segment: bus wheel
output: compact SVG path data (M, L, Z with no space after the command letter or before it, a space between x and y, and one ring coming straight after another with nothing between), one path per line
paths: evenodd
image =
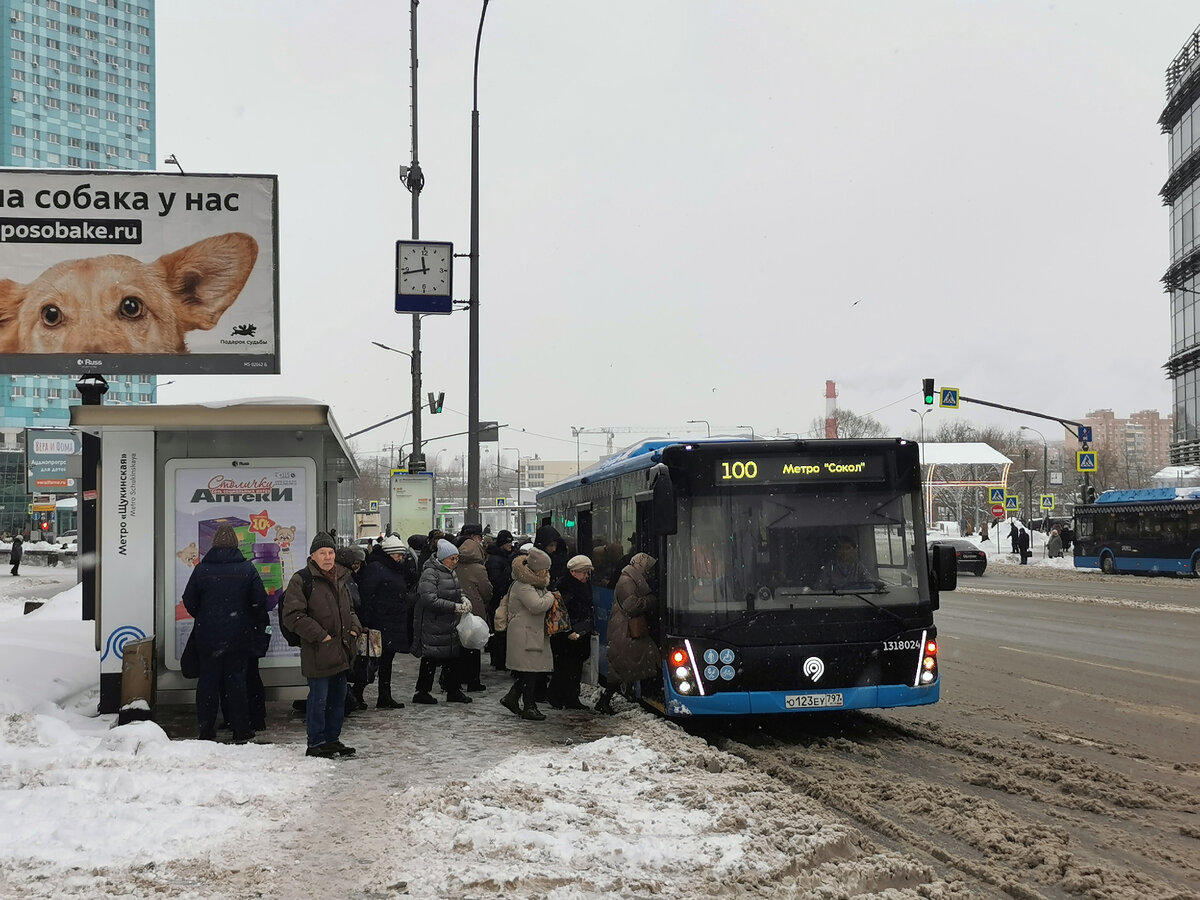
M1115 560L1111 555L1105 554L1101 560L1101 569L1104 574L1112 575L1116 573Z
M1193 577L1200 576L1200 557L1195 557L1192 562L1191 570Z

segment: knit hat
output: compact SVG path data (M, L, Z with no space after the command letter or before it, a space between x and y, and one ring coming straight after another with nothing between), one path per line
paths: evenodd
M234 528L228 524L222 524L216 531L213 537L211 546L215 548L228 548L237 547L239 544L238 536Z
M459 552L458 548L448 540L442 539L437 543L436 556L439 561L443 561L452 556L457 556Z
M542 550L536 547L531 547L528 553L527 561L527 565L530 570L534 572L539 572L548 570L551 565L551 560L549 555Z
M497 533L495 540L496 544L501 545L513 542L513 536L510 531L503 529Z
M580 554L573 557L568 561L567 565L568 571L574 571L593 570L594 566L590 558L585 555Z
M310 555L319 549L323 548L336 549L336 545L328 533L324 532L318 532L315 536L310 546Z
M403 553L405 549L403 542L396 535L389 535L382 540L381 548L385 554Z

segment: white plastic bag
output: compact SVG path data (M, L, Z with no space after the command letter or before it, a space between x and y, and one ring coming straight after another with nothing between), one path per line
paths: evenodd
M460 642L464 648L475 650L482 650L487 645L490 634L489 628L485 620L471 613L465 613L460 618L456 626Z

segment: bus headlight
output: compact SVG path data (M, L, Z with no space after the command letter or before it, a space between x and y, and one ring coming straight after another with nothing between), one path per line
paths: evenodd
M676 679L681 681L687 678L690 673L689 669L685 666L680 666L675 669L675 675Z

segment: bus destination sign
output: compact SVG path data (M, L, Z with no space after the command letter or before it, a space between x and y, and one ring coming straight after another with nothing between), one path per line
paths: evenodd
M886 479L882 457L876 455L862 456L789 455L785 456L764 456L731 458L717 461L714 476L716 484L722 486L739 486L858 481L882 481Z

